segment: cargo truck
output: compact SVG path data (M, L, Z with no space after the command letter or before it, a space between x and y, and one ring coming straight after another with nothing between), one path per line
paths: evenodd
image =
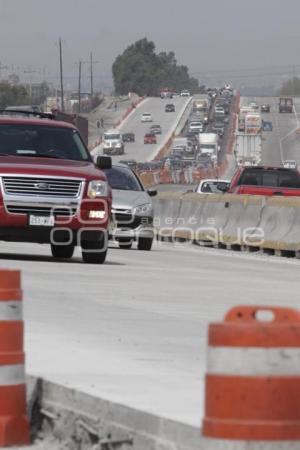
M279 102L279 113L292 113L293 111L293 99L290 97L280 97Z
M220 151L219 137L218 134L214 133L202 133L198 135L199 142L200 156L209 156L212 160L213 161L217 161L218 156L218 152Z
M236 132L235 150L235 154L236 160L238 166L256 166L261 164L262 147L262 143L261 134L247 134Z

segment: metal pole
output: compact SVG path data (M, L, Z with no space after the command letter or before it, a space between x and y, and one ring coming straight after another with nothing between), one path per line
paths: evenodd
M78 87L78 113L82 112L81 111L81 67L82 63L83 62L79 61L79 70Z
M61 37L59 40L59 44L60 62L60 76L61 94L61 109L63 113L65 109L64 106L64 96L63 79L63 67L62 52L62 48Z
M90 56L90 75L91 91L91 97L93 97L93 55L91 51Z

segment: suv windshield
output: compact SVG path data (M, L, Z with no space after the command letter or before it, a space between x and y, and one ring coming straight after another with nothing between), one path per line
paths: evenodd
M121 167L114 167L110 169L104 170L107 177L108 182L112 189L120 190L141 191L143 190L142 187L137 179L130 169L125 168Z
M0 124L0 155L58 158L81 161L91 160L88 152L80 136L76 130L67 128L60 128L52 126L36 125L10 124Z
M300 179L298 173L295 171L281 170L271 171L263 170L265 171L257 170L245 170L240 179L238 183L240 185L254 185L270 187L275 187L300 188Z
M115 134L104 134L104 140L121 140L121 134L117 133Z

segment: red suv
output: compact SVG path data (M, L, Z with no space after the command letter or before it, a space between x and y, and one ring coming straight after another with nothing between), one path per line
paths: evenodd
M74 125L49 119L49 116L38 113L27 113L2 111L0 117L0 240L8 241L46 243L51 245L52 255L56 258L71 258L76 245L81 246L83 261L89 263L104 263L107 251L107 233L112 201L111 192L105 175L100 168L111 165L111 159L100 157L95 165L78 131Z
M269 196L277 195L286 196L300 196L300 176L298 171L293 169L287 169L279 167L267 167L258 166L254 167L239 167L233 177L227 192L235 194L247 194Z
M156 135L152 133L147 133L144 137L144 144L156 144L157 142Z

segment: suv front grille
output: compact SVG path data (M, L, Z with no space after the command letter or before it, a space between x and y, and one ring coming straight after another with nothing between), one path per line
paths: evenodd
M82 184L81 180L62 178L48 178L30 177L8 176L3 176L2 181L5 194L9 195L49 197L78 198L80 194Z
M57 216L71 217L76 214L77 208L71 207L70 208L58 207L52 206L54 207L32 206L27 206L7 205L6 207L8 212L14 214L24 214L33 215L48 216L52 215Z

